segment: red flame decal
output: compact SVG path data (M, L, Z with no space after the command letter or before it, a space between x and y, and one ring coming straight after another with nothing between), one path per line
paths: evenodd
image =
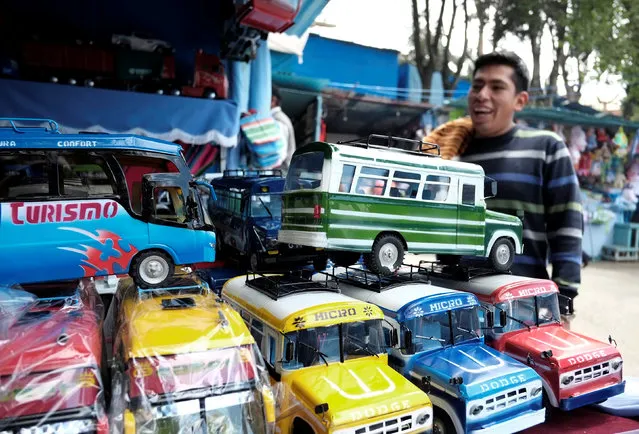
M121 274L128 272L129 265L133 257L138 251L134 246L128 243L124 243L120 236L109 231L101 230L97 230L97 236L90 232L74 228L60 228L83 234L99 243L97 247L82 245L83 249L61 248L63 249L79 253L87 257L79 264L84 271L86 277L102 275Z

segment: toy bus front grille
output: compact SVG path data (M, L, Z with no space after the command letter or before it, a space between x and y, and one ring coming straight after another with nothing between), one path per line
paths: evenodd
M573 384L579 384L594 380L603 376L608 375L612 372L610 365L610 361L601 363L574 371L574 380Z
M521 404L529 399L529 392L527 386L522 386L517 388L508 390L504 392L493 395L485 399L484 403L485 411L490 412L497 412Z
M394 434L412 430L413 426L413 415L405 415L399 417L360 427L355 430L355 434Z

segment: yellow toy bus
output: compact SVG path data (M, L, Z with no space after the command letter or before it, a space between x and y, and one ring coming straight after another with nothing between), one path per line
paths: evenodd
M293 274L264 276L252 274L228 280L222 290L222 297L238 311L248 326L260 349L274 388L277 411L276 429L278 433L305 434L333 433L346 434L399 434L432 431L432 405L428 396L416 386L388 366L387 345L382 326L383 314L379 307L340 294L338 289Z

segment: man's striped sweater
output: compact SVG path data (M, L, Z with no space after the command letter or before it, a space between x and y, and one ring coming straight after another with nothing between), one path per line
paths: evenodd
M548 259L552 265L552 277L565 295L576 296L581 279L583 219L578 181L566 146L559 136L549 131L537 130L517 125L503 136L481 139L473 137L459 160L482 165L486 175L498 181L497 196L487 200L487 208L514 215L521 209L524 213L524 255L516 255L512 273L529 277L548 278L547 267Z

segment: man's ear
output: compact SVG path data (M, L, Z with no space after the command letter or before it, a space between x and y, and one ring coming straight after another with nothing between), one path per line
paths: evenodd
M515 104L515 111L521 111L527 104L529 99L529 95L527 91L522 91L516 95Z

